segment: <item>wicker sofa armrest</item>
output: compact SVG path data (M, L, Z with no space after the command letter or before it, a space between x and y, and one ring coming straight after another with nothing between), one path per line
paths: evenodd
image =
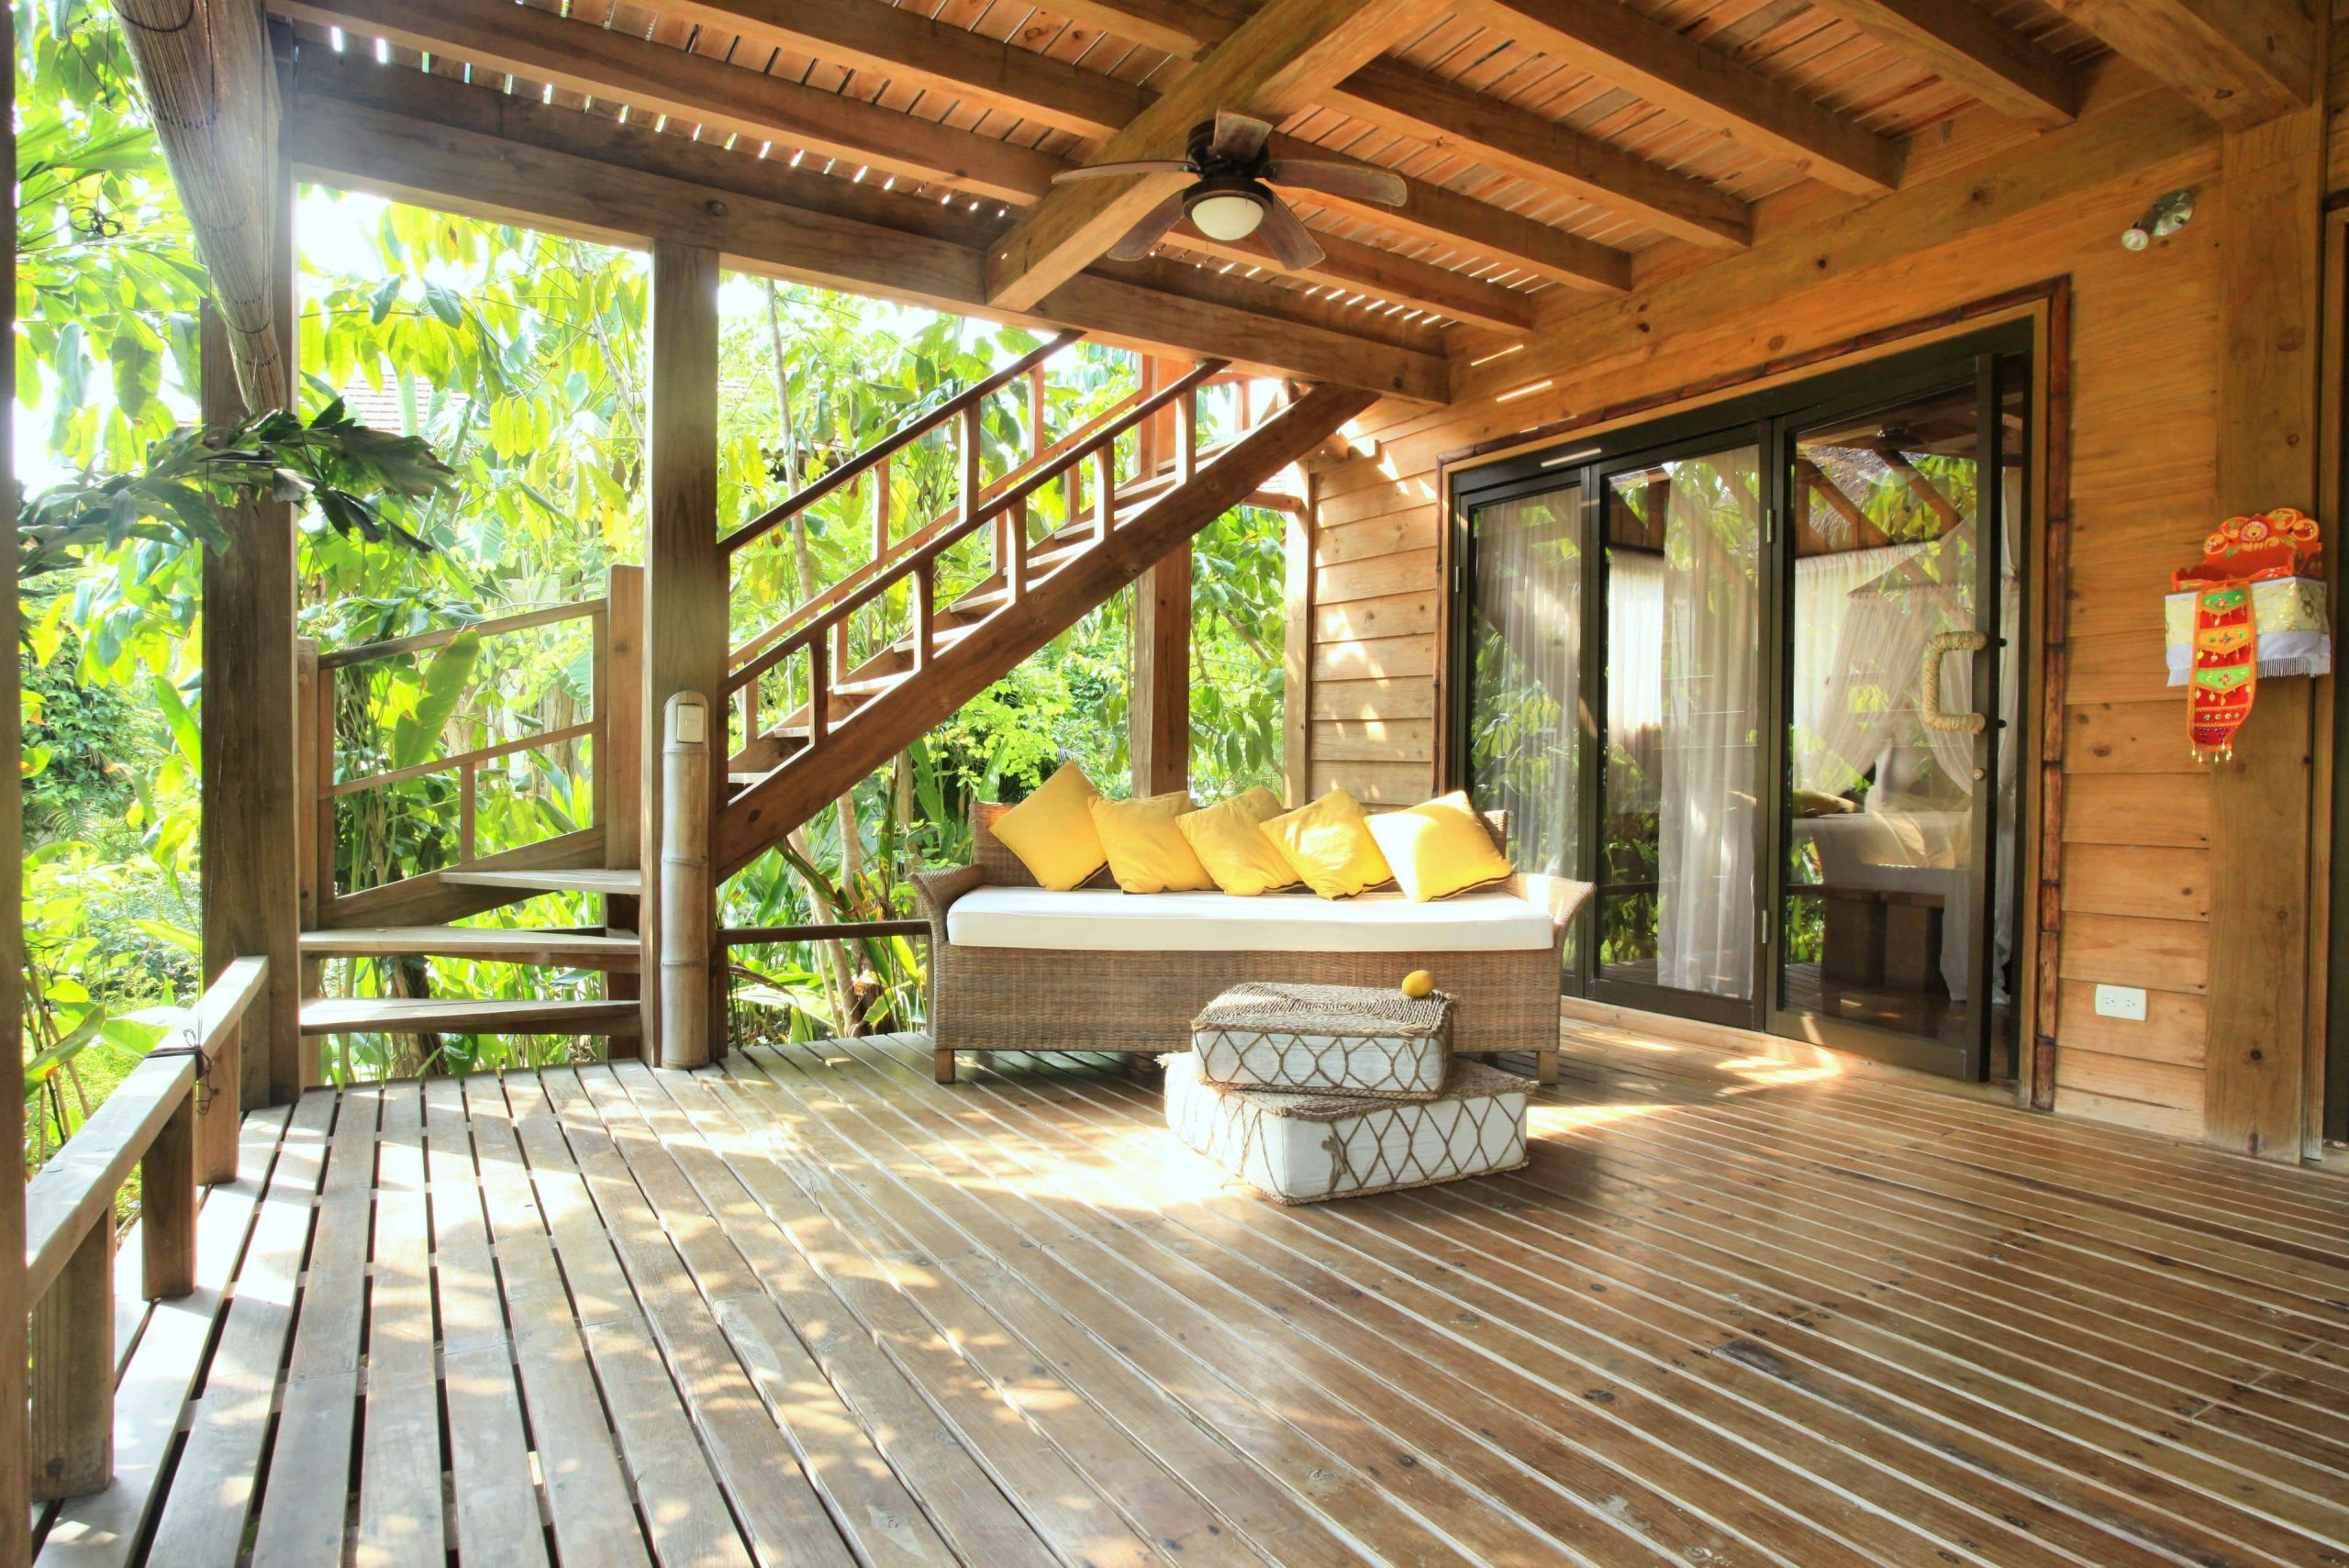
M933 948L947 944L947 913L956 899L985 883L985 872L978 865L966 865L941 871L913 873L910 879L914 886L918 914L930 924Z
M1557 940L1562 949L1568 925L1596 891L1592 884L1539 873L1516 873L1506 885L1508 892L1546 910L1550 914Z

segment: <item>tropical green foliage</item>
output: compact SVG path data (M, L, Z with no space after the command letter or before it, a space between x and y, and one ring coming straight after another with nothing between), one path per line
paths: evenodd
M106 8L55 0L17 6L21 123L17 364L28 489L66 485L32 512L25 603L32 962L40 995L28 1045L84 1067L88 1099L142 1047L140 1017L193 994L197 854L195 749L201 705L198 499L228 499L240 468L300 494L303 631L326 650L468 628L518 609L595 600L642 549L649 274L640 254L321 190L301 193L303 418L201 439L191 431L200 271ZM1130 610L1121 595L729 883L724 917L741 926L904 916L911 870L963 857L972 794L1015 797L1068 756L1111 786L1125 774ZM728 278L721 293L721 524L744 521L918 412L1032 346L1030 335L752 278ZM591 717L596 694L586 621L460 637L333 675L336 777L425 770L340 798L335 878L344 892L451 863L458 851L457 775L429 764L455 751L563 731ZM1202 795L1279 777L1281 519L1241 510L1201 539L1193 691ZM919 1021L920 944L895 940L742 951L746 1028L796 1037ZM735 629L745 634L870 557L874 485L834 495L738 560ZM481 853L595 822L593 740L520 749L481 771L473 831ZM358 991L506 995L594 995L599 976L440 960L340 965L328 983ZM328 1064L343 1077L431 1072L566 1057L578 1040L355 1038ZM1133 356L1087 346L1055 361L1043 425L1060 434L1133 386ZM892 464L889 513L899 535L952 506L958 462L947 432ZM989 401L983 468L1003 473L1036 440L1021 387ZM594 899L558 896L478 917L486 924L596 924ZM83 1091L50 1071L59 1134L77 1119ZM947 589L982 573L980 546L948 562ZM1066 496L1048 492L1034 510L1039 533L1065 517ZM894 635L877 616L852 633L860 651ZM1228 396L1203 410L1210 439L1233 417ZM343 419L415 441L380 450ZM417 441L445 460L447 473L428 473Z

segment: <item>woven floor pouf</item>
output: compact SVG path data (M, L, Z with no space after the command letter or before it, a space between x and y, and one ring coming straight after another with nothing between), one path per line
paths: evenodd
M1199 1081L1213 1086L1330 1092L1399 1100L1431 1100L1442 1090L1450 1064L1453 1006L1450 997L1439 992L1416 999L1388 988L1255 981L1228 988L1209 1003L1193 1022L1192 1048Z
M1437 1098L1409 1102L1310 1093L1219 1087L1201 1081L1196 1052L1168 1057L1164 1088L1167 1125L1183 1141L1267 1195L1292 1205L1431 1184L1520 1168L1527 1162L1526 1106L1535 1083L1480 1063L1459 1062Z

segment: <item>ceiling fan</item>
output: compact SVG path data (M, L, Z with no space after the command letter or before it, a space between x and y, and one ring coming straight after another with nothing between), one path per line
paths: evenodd
M1159 204L1112 247L1108 253L1119 261L1140 261L1185 217L1208 239L1230 243L1261 231L1266 244L1285 268L1295 270L1317 265L1326 255L1306 227L1270 186L1284 185L1399 207L1408 197L1405 181L1391 172L1353 162L1270 158L1265 150L1274 128L1263 119L1219 109L1213 119L1193 128L1184 159L1131 161L1070 169L1054 175L1054 183L1137 174L1186 172L1197 176L1193 183Z

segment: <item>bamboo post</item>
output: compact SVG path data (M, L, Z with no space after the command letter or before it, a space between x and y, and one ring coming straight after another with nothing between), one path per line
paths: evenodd
M927 669L932 657L935 634L935 557L924 557L917 566L912 585L913 601L912 615L914 632L913 667L917 671Z
M141 1161L142 1296L150 1301L187 1295L195 1288L195 1253L196 1125L198 1084L193 1084L163 1123Z
M111 1481L113 1458L114 1329L113 1272L115 1249L110 1206L91 1225L32 1312L29 1466L32 1497L38 1501L85 1495L104 1489Z
M1116 484L1114 470L1115 462L1114 442L1105 442L1096 450L1097 505L1097 538L1105 541L1113 529Z
M1026 590L1029 540L1026 499L1020 498L1006 507L1004 515L1008 526L1008 548L1003 564L1008 601L1014 603L1019 601Z
M891 467L889 459L885 454L876 462L873 470L875 484L874 524L874 558L876 562L885 559L889 549L891 524Z
M666 706L664 725L661 903L660 1061L669 1068L707 1066L711 1055L711 957L713 890L709 852L710 814L703 806L709 790L709 707L699 693L673 695Z

